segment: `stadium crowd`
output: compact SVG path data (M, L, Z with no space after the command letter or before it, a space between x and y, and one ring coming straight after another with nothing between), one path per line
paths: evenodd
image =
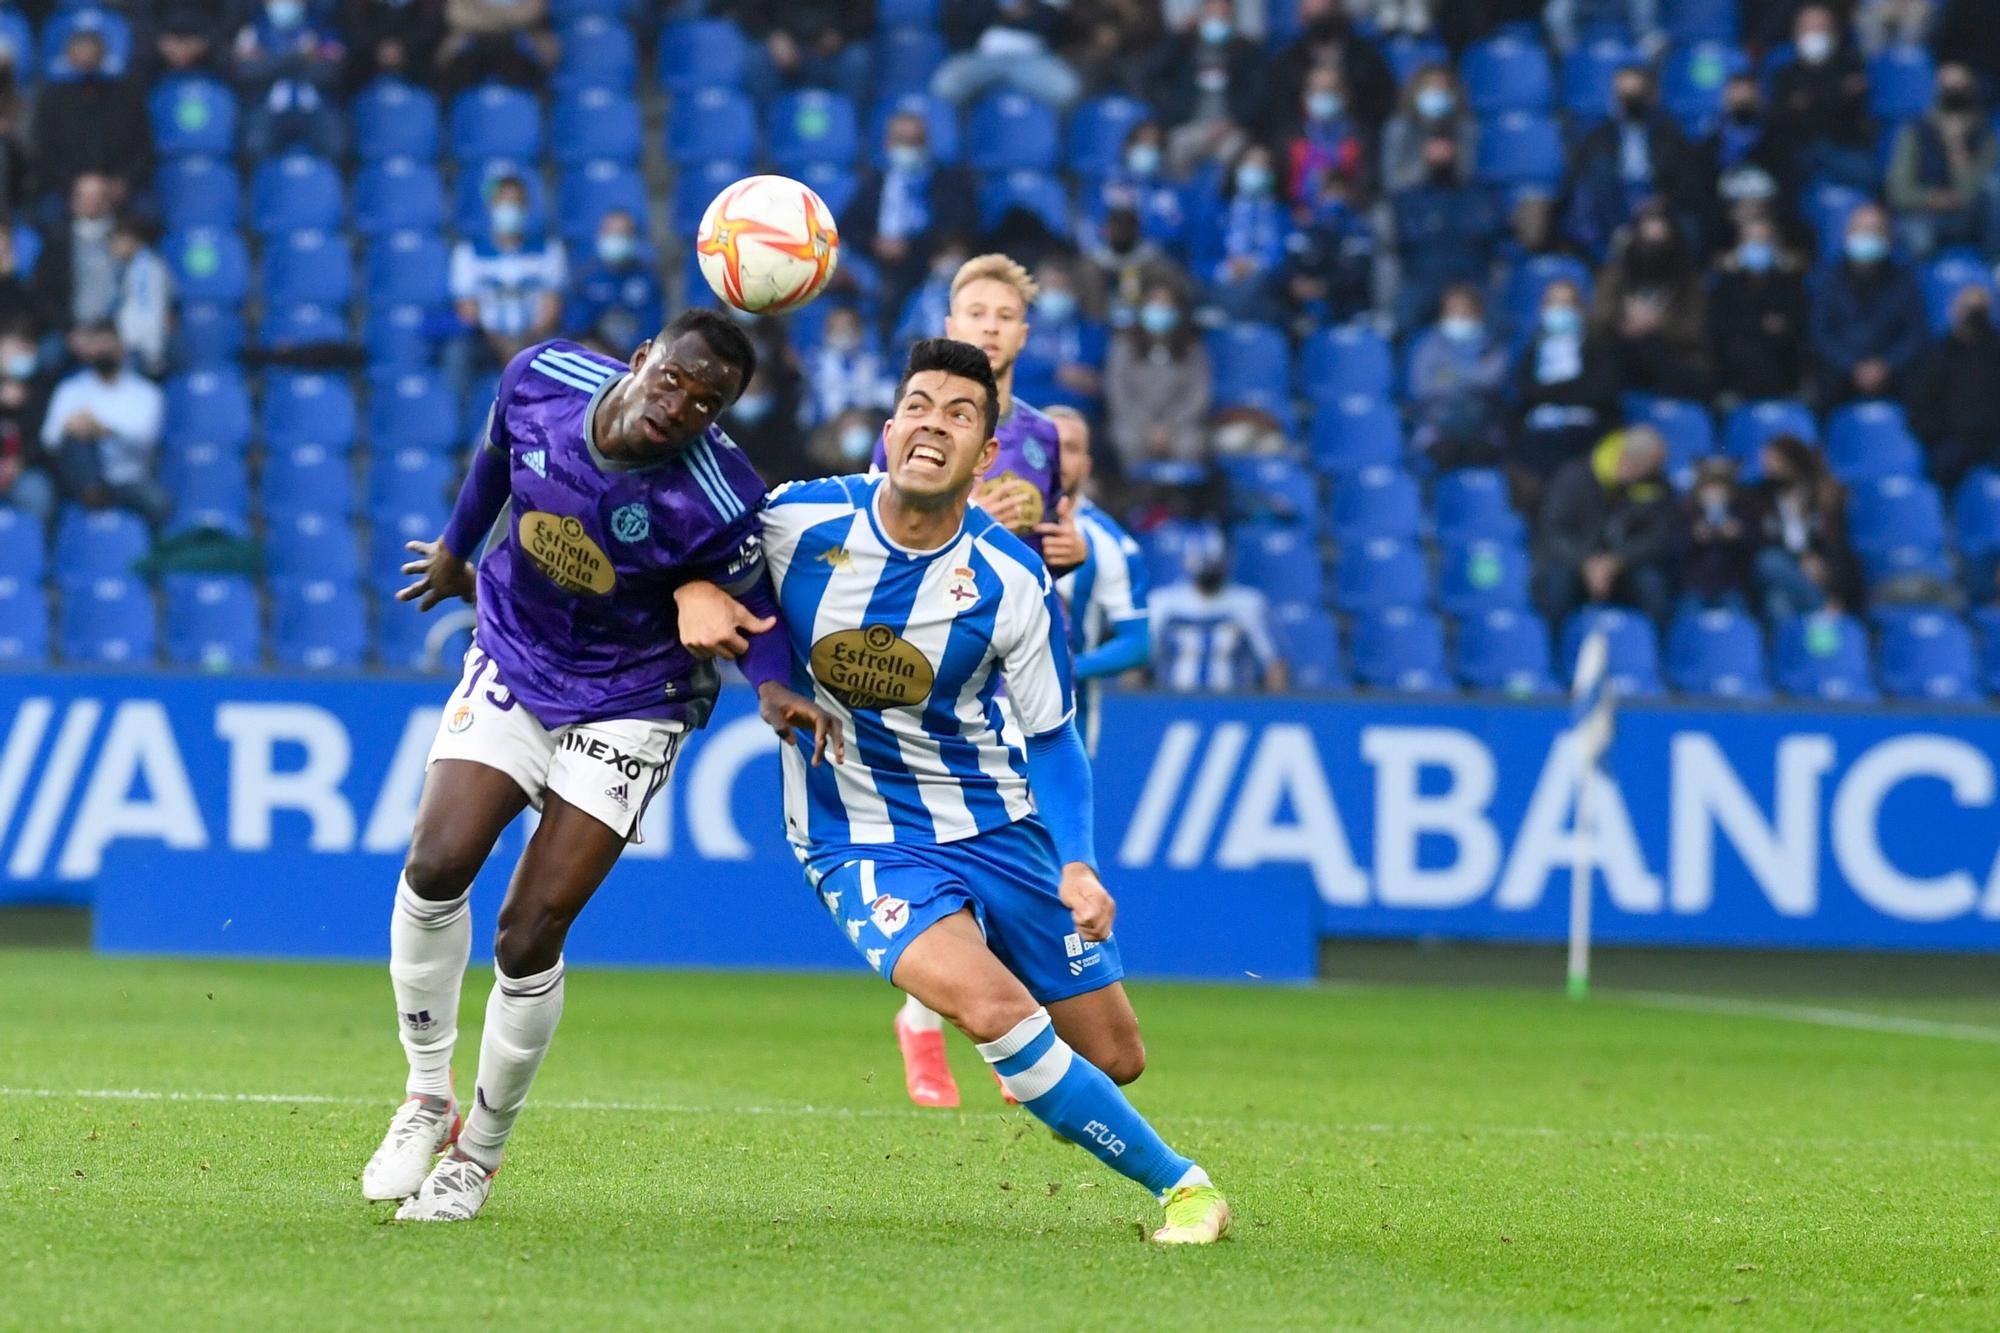
M40 2L0 11L0 402L0 660L346 667L426 662L425 626L387 600L407 536L434 536L498 368L516 349L561 333L622 355L658 324L671 290L704 301L689 240L717 188L760 168L812 183L840 218L844 257L830 295L793 318L750 321L766 365L726 422L772 481L864 466L907 342L941 328L950 277L966 256L999 248L1030 263L1039 285L1015 388L1026 402L1076 407L1093 423L1099 498L1131 525L1187 634L1158 626L1164 685L1549 692L1586 626L1604 626L1626 691L1967 701L2000 687L2000 340L1992 305L2000 239L2000 29L1981 0L1070 0L691 0L659 10L620 0L295 0L103 5Z

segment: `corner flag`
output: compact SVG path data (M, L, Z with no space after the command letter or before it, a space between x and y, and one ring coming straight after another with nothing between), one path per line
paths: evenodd
M1574 824L1571 847L1571 889L1566 993L1579 1000L1588 994L1590 962L1591 886L1595 858L1594 817L1590 796L1600 774L1600 764L1612 740L1615 725L1613 692L1608 677L1608 640L1602 628L1593 628L1581 643L1573 672L1571 738L1577 762Z

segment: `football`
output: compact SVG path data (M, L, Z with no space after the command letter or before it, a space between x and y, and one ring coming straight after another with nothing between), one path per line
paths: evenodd
M835 220L824 201L808 186L784 176L760 175L742 179L724 189L708 206L698 230L696 247L701 271L716 295L731 305L751 313L774 314L795 310L812 301L825 287L838 265L839 241Z

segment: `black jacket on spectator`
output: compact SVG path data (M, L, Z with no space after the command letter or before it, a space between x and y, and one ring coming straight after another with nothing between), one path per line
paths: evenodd
M878 230L885 174L872 168L861 179L856 193L840 221L842 244L878 266L884 283L884 305L891 313L899 310L906 295L923 281L937 246L948 239L976 234L979 230L976 202L978 181L967 168L941 166L933 168L926 195L929 214L928 226L908 239L908 253L897 263L884 262L872 254Z
M1710 336L1719 389L1746 399L1791 398L1801 393L1805 379L1803 357L1808 321L1808 306L1803 271L1796 261L1782 255L1766 273L1751 273L1731 254L1717 267L1709 304Z
M150 179L153 161L152 137L144 92L135 80L98 76L48 85L39 98L33 120L37 191L43 195L63 196L78 175L93 171L121 177L137 187Z
M726 15L733 18L755 37L761 38L782 30L802 47L810 49L823 40L842 42L865 41L873 34L877 22L875 0L735 0L721 8Z
M2000 463L2000 334L1985 317L1968 329L1955 329L1928 347L1913 373L1908 401L1911 426L1927 446L1933 471L1945 486L1953 486L1972 468Z
M391 41L403 46L404 66L387 72L421 86L432 82L435 55L445 33L443 0L344 0L340 12L340 30L349 42L346 80L350 89L358 90L386 71L378 58L383 44Z
M1819 66L1797 61L1780 69L1772 79L1770 100L1772 126L1795 167L1797 155L1812 144L1823 142L1846 148L1865 149L1872 147L1872 127L1867 108L1867 73L1850 42Z
M1520 425L1516 459L1529 470L1547 477L1603 437L1615 424L1619 386L1610 350L1597 337L1583 337L1575 376L1544 383L1538 371L1542 338L1531 339L1526 345L1515 383Z
M1532 538L1536 563L1562 567L1579 567L1591 554L1610 553L1627 569L1655 564L1676 555L1681 543L1683 520L1680 501L1672 486L1663 481L1605 487L1596 476L1593 456L1585 455L1564 466L1551 480L1544 495Z
M973 47L988 28L998 25L1037 33L1052 52L1059 46L1067 29L1067 19L1063 9L1045 0L945 0L940 15L940 29L952 50L963 50Z
M1354 32L1351 21L1337 15L1317 19L1272 61L1261 62L1263 71L1256 83L1260 93L1259 128L1271 138L1297 118L1306 81L1314 66L1330 56L1339 64L1350 117L1366 129L1371 140L1395 110L1398 88L1395 74L1375 44Z
M1164 124L1175 125L1192 120L1203 96L1196 83L1198 72L1218 62L1228 75L1226 99L1230 120L1239 125L1250 125L1260 113L1268 86L1267 63L1255 44L1237 33L1215 51L1195 31L1189 31L1168 38L1159 49L1150 88L1155 107Z
M2000 24L1996 19L1990 0L1947 0L1932 35L1931 45L1938 61L1955 60L1971 65L1990 78L2000 77Z
M1570 155L1570 215L1588 245L1601 245L1631 214L1620 170L1625 123L1615 119L1598 124L1585 134ZM1685 230L1705 213L1704 158L1671 115L1656 109L1647 116L1643 129L1653 176L1652 194L1664 199Z
M1921 351L1926 337L1926 324L1920 288L1908 267L1892 259L1867 267L1841 261L1821 274L1813 291L1812 344L1831 398L1853 396L1849 379L1858 363L1872 359L1884 360L1897 377L1906 372Z

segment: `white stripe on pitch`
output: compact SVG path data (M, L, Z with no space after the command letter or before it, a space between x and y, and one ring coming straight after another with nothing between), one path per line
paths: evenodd
M1661 992L1608 991L1603 998L1648 1007L1789 1022L1879 1033L2000 1044L2000 1028L1971 1024L1928 1020L1832 1007Z

